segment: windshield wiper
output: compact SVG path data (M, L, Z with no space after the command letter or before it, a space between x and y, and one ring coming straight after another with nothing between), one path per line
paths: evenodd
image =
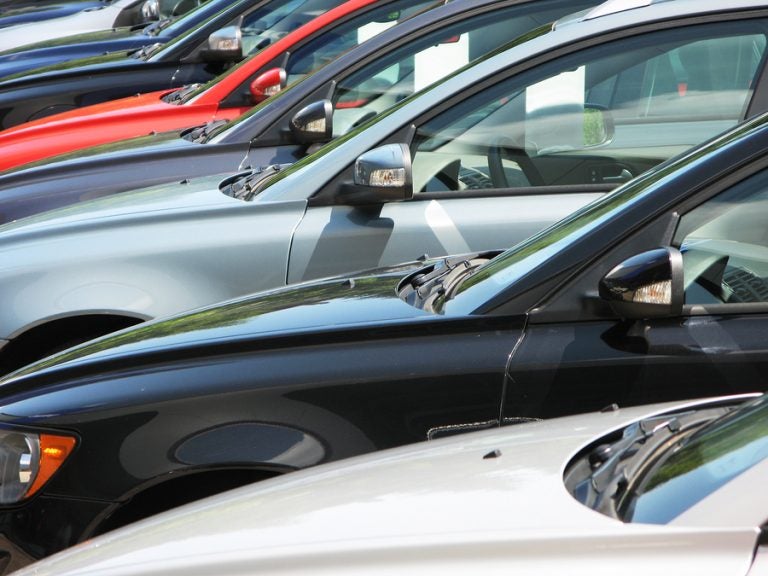
M162 100L167 103L177 105L183 103L187 97L198 89L202 85L199 83L198 83L185 86L162 97Z
M623 501L642 474L671 446L677 444L680 440L714 419L733 410L733 406L721 406L649 418L632 424L623 430L622 438L614 442L601 444L592 449L567 472L565 479L566 485L577 500L595 510L613 518L620 518Z
M146 45L137 50L130 55L134 58L146 60L150 57L163 46L163 43L153 43L155 44Z
M252 200L261 190L261 184L271 177L277 174L290 164L275 164L264 167L260 167L255 169L249 173L235 177L234 179L224 181L220 187L222 192L239 200L248 201Z
M205 143L211 135L212 131L229 122L227 119L222 119L218 120L212 121L204 125L195 127L182 132L181 137L193 143Z
M144 27L142 31L143 34L149 36L156 36L164 29L175 20L172 18L164 18L164 19L154 22Z
M428 269L418 272L405 280L399 291L400 297L407 303L415 307L435 312L441 303L451 298L462 281L476 270L480 266L499 253L498 252L457 256L444 258Z

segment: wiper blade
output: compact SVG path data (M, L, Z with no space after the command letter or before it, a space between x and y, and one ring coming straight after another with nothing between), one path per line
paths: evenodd
M646 470L671 446L677 443L705 424L730 411L734 408L722 406L649 418L633 424L624 429L621 439L595 447L571 470L566 473L566 482L572 494L585 505L610 517L620 518L623 502ZM590 471L582 475L586 467Z
M269 166L257 168L248 173L223 182L221 188L222 192L239 200L248 201L252 200L258 193L261 189L261 184L269 178L280 172L283 169L289 164L275 164Z
M200 83L196 83L185 86L162 97L163 101L170 104L179 104L183 103L188 96L192 93L196 91L201 85Z
M399 291L400 296L407 303L415 307L431 311L436 311L440 303L451 298L456 289L465 278L473 273L480 266L498 253L491 253L447 257L434 264L432 268L409 277Z
M164 45L161 43L153 43L155 44L145 45L131 54L133 58L146 60L154 54L158 50Z
M193 143L205 143L213 130L229 122L229 120L223 119L220 120L212 121L204 125L195 127L182 132L181 137Z
M150 24L143 28L142 33L148 36L156 36L164 29L175 20L172 18L164 18L164 19L154 22Z

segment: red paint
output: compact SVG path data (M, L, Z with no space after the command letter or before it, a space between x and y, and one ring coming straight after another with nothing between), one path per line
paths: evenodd
M164 90L89 106L29 122L0 132L0 170L5 170L50 157L94 146L159 132L178 130L207 123L212 120L237 118L251 107L226 108L220 104L244 81L255 74L265 72L269 63L308 37L334 24L338 19L376 2L376 0L350 0L316 18L275 42L210 83L206 90L192 101L182 104L169 104L160 99L175 90Z

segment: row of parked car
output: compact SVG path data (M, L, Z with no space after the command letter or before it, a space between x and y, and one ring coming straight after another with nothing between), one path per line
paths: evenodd
M700 574L762 574L767 561L762 531L768 516L760 495L768 451L764 372L768 359L768 159L767 3L749 0L451 0L195 0L0 2L0 27L18 15L51 17L0 29L0 191L0 374L0 520L0 572L25 574L278 573L504 572L644 573L658 569ZM110 17L115 30L90 32L94 14ZM237 487L243 487L154 517L159 512Z

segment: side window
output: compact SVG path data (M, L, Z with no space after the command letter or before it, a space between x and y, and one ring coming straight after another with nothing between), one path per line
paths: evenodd
M768 303L768 172L764 172L707 201L682 217L674 241L683 253L685 296L685 304Z
M429 192L473 189L563 185L620 184L666 159L722 131L741 120L764 59L766 43L762 20L687 27L629 38L566 56L521 77L512 77L451 108L419 127L412 147L415 191Z
M333 98L334 106L334 136L341 135L407 97L452 73L470 62L507 43L512 39L549 23L570 12L593 5L593 0L539 0L533 3L511 6L466 18L457 23L424 34L345 77L339 78Z
M241 24L243 47L243 55L249 56L278 40L324 12L340 4L341 0L284 0L280 2L272 1L246 15Z
M291 56L286 66L289 84L297 81L335 59L345 52L361 44L372 37L422 10L435 5L435 0L401 0L368 10L361 14L353 16L350 20L331 29L296 50Z

